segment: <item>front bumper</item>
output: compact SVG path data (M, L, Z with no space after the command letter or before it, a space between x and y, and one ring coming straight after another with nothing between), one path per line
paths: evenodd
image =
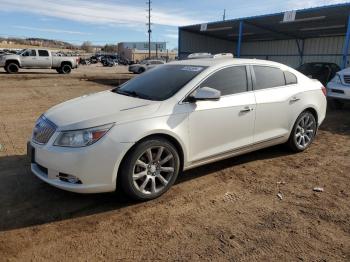
M339 99L350 100L350 85L348 86L341 84L334 83L330 82L327 86L327 96L328 98Z
M131 143L117 143L107 136L90 146L79 148L72 148L52 146L52 143L58 135L54 134L47 145L39 145L29 141L29 148L33 148L33 150L27 150L33 155L31 158L31 170L38 178L51 185L64 190L80 193L98 193L115 191L118 169L123 157L133 144ZM81 183L72 183L62 179L63 174L73 176L78 179Z

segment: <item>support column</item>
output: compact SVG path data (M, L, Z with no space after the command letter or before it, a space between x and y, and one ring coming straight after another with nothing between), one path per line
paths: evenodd
M242 42L243 28L243 21L240 21L239 26L239 31L238 40L236 53L236 57L239 58L241 54L241 46Z
M303 39L300 40L300 41L297 39L295 40L298 48L299 58L299 66L303 64L304 48L304 44L305 40ZM301 46L300 44L301 41Z
M344 45L343 54L342 69L344 69L347 65L347 60L349 59L347 59L349 47L350 37L350 14L348 18L348 23L346 36Z

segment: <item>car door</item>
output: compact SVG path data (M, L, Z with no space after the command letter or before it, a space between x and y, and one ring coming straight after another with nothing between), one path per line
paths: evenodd
M224 153L228 153L237 149L250 145L253 141L253 134L255 115L255 99L254 94L250 89L250 74L248 78L247 66L232 66L218 70L201 83L198 88L206 87L210 87L221 91L221 98L217 101L199 101L190 104L192 110L189 114L190 162L205 161L206 158L214 157Z
M25 51L24 51L21 56L21 66L24 68L31 68L35 67L36 63L36 50L34 49L29 49Z
M38 52L37 63L37 68L51 68L51 58L48 51L46 50L40 50L39 48Z
M293 105L298 102L296 76L289 72L285 72L280 68L269 66L253 65L252 67L254 92L256 100L256 116L254 132L254 143L258 143L280 138L289 134L289 132L294 119ZM289 79L287 83L285 78Z

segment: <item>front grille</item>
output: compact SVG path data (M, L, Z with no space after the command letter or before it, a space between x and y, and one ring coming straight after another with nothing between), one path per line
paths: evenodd
M345 91L336 89L332 89L330 90L334 93L344 94L344 92Z
M34 128L33 132L33 136L32 138L34 142L41 144L46 144L52 136L54 133L57 127L56 125L43 116L41 116L37 121Z
M344 75L343 77L344 81L346 84L350 84L350 75Z

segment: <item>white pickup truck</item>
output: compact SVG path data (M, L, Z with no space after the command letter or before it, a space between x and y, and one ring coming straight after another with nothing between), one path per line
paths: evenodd
M79 59L78 57L58 56L53 55L51 51L43 49L24 49L16 54L4 55L0 56L0 67L3 67L7 73L17 73L19 70L19 68L32 69L55 69L58 73L63 74L69 74L73 68L77 68Z

